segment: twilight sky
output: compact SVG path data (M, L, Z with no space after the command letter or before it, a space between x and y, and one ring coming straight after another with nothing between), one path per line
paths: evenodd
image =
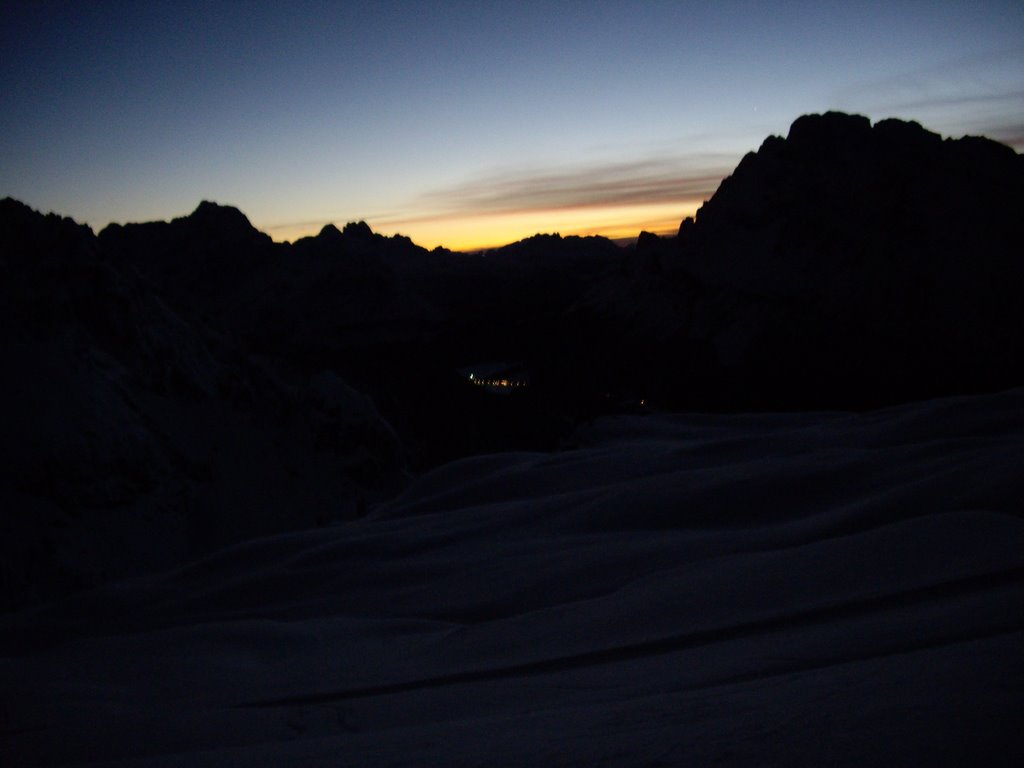
M190 212L202 198L237 206L277 241L314 233L326 223L365 219L377 232L407 234L420 244L467 248L500 244L541 231L635 236L639 230L674 231L742 157L771 133L784 135L799 114L832 109L917 120L944 135L985 134L1024 149L1024 2L1000 2L858 2L685 2L460 2L112 2L4 2L0 41L0 196L11 195L36 208L72 216L98 230L110 222L167 219Z

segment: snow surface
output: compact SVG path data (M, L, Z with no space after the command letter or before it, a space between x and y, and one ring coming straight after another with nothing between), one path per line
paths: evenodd
M579 431L572 451L481 456L458 461L425 475L396 500L354 523L254 540L177 569L0 617L0 765L236 766L561 765L1022 765L1024 676L1024 389L995 395L933 401L864 414L640 415L601 418Z

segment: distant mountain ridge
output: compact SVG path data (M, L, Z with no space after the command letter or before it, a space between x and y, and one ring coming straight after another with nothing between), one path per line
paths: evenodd
M1013 385L1021 379L1024 316L1015 291L1024 278L1020 247L1024 234L1024 159L1010 148L985 138L944 139L913 122L828 113L797 118L786 138L772 136L746 157L674 239L642 233L634 249L621 250L605 239L538 236L475 256L421 248L405 237L378 236L363 222L334 226L290 244L274 243L236 209L203 201L192 214L167 222L107 226L91 244L111 262L136 270L182 315L200 318L242 342L248 352L283 356L302 365L324 362L372 389L381 383L351 356L418 357L417 366L447 368L478 359L528 359L560 396L648 398L672 408L854 407Z

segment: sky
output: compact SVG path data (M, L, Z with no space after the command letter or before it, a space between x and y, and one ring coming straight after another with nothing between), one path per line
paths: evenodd
M869 116L911 118L944 135L984 134L1024 149L1024 2L858 2L685 2L478 2L174 2L2 2L0 49L0 196L10 195L38 209L66 214L99 230L111 222L148 221L186 215L203 199L237 207L277 241L316 233L325 224L364 220L377 232L406 234L422 245L472 249L506 243L541 231L631 237L641 230L672 232L707 199L743 156L772 134L783 135L798 115L835 109Z

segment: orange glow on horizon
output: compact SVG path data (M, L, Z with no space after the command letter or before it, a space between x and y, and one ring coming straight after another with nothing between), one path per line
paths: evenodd
M378 222L367 220L374 232L385 235L401 234L409 237L417 244L429 249L440 246L456 251L474 251L494 248L524 239L539 233L558 233L564 236L600 235L612 239L635 238L644 230L661 235L675 233L684 218L694 215L703 200L682 200L677 202L636 205L600 206L504 213L454 214ZM322 226L303 225L270 227L268 231L275 241L293 241L302 237L317 234ZM340 229L347 222L334 222Z

